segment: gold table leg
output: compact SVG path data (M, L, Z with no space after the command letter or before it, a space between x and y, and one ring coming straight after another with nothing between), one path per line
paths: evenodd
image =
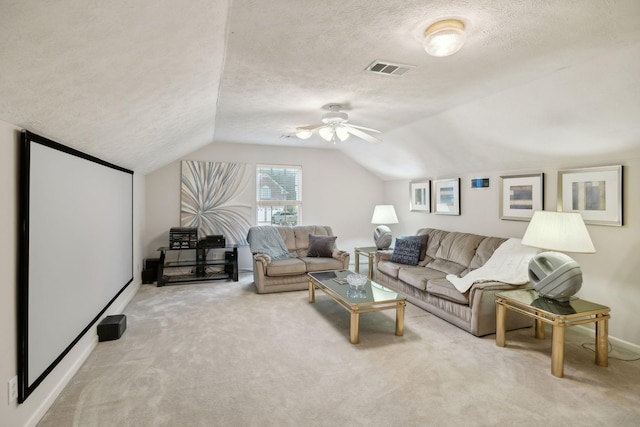
M360 254L359 250L354 250L355 260L355 273L359 273L359 254Z
M315 287L310 278L309 281L309 287L308 291L309 293L308 297L309 299L309 303L314 303L315 299Z
M565 329L564 325L555 325L554 323L552 333L552 364L551 369L552 375L562 378L563 376L564 356L565 334Z
M539 319L535 319L535 338L540 339L545 339L545 331L544 322L543 322Z
M596 321L596 357L595 361L597 365L605 367L609 366L608 365L608 319L604 318ZM597 315L597 318L602 318L602 315Z
M359 312L355 310L353 310L352 312L351 310L350 331L350 342L353 344L358 344L359 342Z
M406 304L405 301L400 301L397 303L396 314L396 330L395 335L398 336L403 336L404 326L404 318L405 308Z
M505 334L506 336L506 307L501 303L496 303L496 345L501 347L505 347L506 343Z
M369 253L368 256L368 263L369 271L368 276L369 280L373 280L373 258L374 254L373 253Z

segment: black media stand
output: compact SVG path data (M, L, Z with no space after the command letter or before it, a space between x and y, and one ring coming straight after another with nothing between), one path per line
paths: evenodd
M217 280L229 280L238 281L238 257L236 244L220 248L201 247L190 249L172 249L168 247L159 247L160 259L158 267L158 273L157 286L163 286L167 284Z

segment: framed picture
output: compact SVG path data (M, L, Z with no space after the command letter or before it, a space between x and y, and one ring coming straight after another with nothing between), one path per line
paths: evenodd
M431 195L430 180L410 182L410 211L431 212Z
M586 224L591 224L617 226L622 226L623 222L622 213L623 202L622 197L622 165L565 170L558 171L558 194L557 211L580 212Z
M455 178L451 179L434 180L435 212L433 213L447 215L460 215L460 178Z
M529 221L535 211L544 210L544 173L537 174L506 176L501 176L500 207L500 218L504 220L510 220Z

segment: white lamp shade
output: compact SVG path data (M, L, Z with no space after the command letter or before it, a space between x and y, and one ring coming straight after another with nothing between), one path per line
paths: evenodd
M375 205L374 211L371 222L373 224L397 224L398 220L393 205Z
M466 37L464 30L464 23L458 20L450 19L448 20L440 21L433 24L425 30L425 36L423 40L423 46L426 52L431 55L437 57L443 57L452 55L457 52L461 48L465 41Z
M575 212L562 212L536 211L533 216L521 242L523 245L535 247L547 250L566 252L585 253L595 253L595 249L581 215Z

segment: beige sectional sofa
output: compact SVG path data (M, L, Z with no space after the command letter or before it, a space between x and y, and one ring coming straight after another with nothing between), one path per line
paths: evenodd
M282 259L275 259L264 253L253 253L253 268L254 280L258 293L267 293L308 289L308 272L328 270L347 269L349 264L349 253L336 248L335 243L328 239L330 245L329 252L319 257L317 251L310 253L310 238L317 242L324 236L335 236L330 226L280 226L274 227L282 238L291 257ZM248 232L250 236L257 226Z
M474 283L468 291L461 293L446 277L448 273L461 277L485 264L497 248L508 239L426 228L417 230L416 236L421 236L422 244L418 265L413 266L391 261L392 251L377 252L374 260L375 270L375 281L399 292L406 296L408 301L474 335L479 336L496 333L496 319L495 294L500 291L527 288L528 284L516 286L494 281ZM533 321L521 315L509 311L507 321L507 330L531 326Z

